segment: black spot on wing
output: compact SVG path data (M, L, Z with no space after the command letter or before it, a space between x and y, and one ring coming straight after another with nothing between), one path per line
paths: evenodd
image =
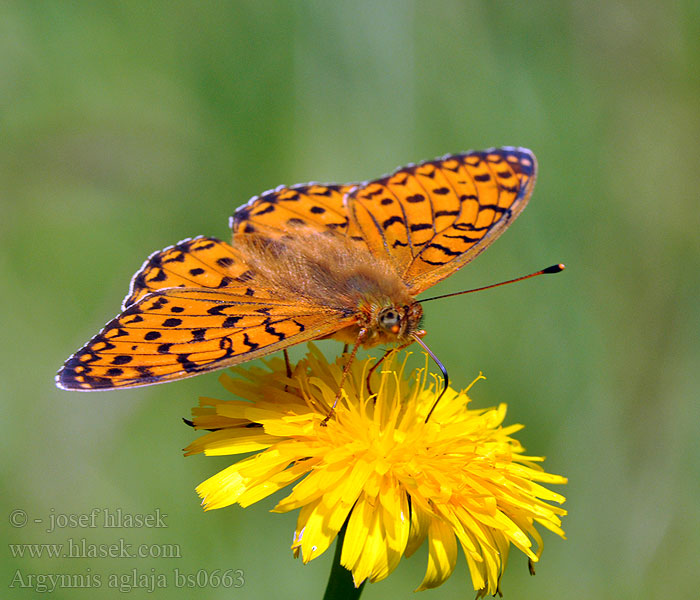
M228 316L224 321L222 324L222 328L235 328L237 324L242 318L241 316Z
M142 378L147 379L155 379L155 377L153 373L149 367L145 366L139 366L137 367L136 368L137 372L141 375Z
M126 324L131 324L141 322L144 320L142 316L137 314L130 319L128 320L124 320L123 323Z
M233 348L233 344L231 338L227 337L222 337L219 341L219 348L225 351L225 355L221 358L226 358L234 354Z
M216 244L212 241L203 242L203 238L196 238L183 245L188 251L191 250L194 252L205 250L212 248Z
M390 226L396 223L403 224L404 224L404 221L402 217L395 215L391 217L390 217L384 221L381 225L383 229L387 229Z
M244 333L243 338L243 343L250 349L247 351L252 351L258 348L260 344L253 342L251 342L247 333Z
M235 278L235 281L243 283L249 281L254 278L254 272L250 270L248 270L243 273Z
M263 208L256 210L254 216L259 216L267 214L274 211L275 209L274 203L271 202L267 204ZM247 218L249 216L247 213L243 215L239 215L243 218Z
M149 276L147 280L149 282L158 282L166 280L167 276L164 270L159 268L155 268L157 269L154 269L155 274L151 277L149 271Z
M133 357L128 355L118 355L112 360L112 364L117 365L122 365L127 364L133 360Z
M493 204L484 204L479 207L480 212L481 211L485 209L490 209L497 213L501 214L510 211L510 209L508 208L501 207L497 205Z
M364 194L367 199L371 199L375 196L383 194L384 188L382 187L381 187L373 192L365 192Z
M167 298L160 296L157 300L156 299L150 307L146 307L146 310L160 310L163 306L169 302Z
M265 326L265 330L268 334L276 336L280 340L284 340L286 337L286 335L275 330L274 326L270 325L271 324L266 324Z
M219 304L212 307L207 310L207 313L210 315L223 316L222 311L233 307L235 305L229 304Z
M185 253L180 250L181 251L173 252L168 258L164 258L162 262L164 263L179 262L184 262L185 257Z
M476 238L465 235L453 235L445 234L445 237L452 239L459 239L466 243L474 243L479 241L483 238L476 237Z
M438 250L448 256L458 256L464 253L460 251L455 251L440 244L436 243L431 243L428 247ZM441 263L435 263L438 264L443 264Z
M189 354L178 354L177 360L183 367L187 372L193 372L198 370L197 364L193 362L189 359Z
M165 327L176 327L182 324L182 319L172 317L163 321L162 326Z
M436 211L434 215L435 219L436 218L444 216L457 216L462 212L458 209L454 209L456 210L444 210Z

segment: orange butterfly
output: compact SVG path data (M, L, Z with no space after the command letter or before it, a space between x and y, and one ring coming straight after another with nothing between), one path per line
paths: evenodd
M179 379L237 364L304 342L329 337L354 344L354 349L392 342L403 346L421 340L422 307L414 297L465 265L494 241L524 208L533 190L536 176L536 159L528 149L504 147L449 156L400 169L391 175L358 185L322 185L314 183L274 189L253 198L231 216L232 244L206 237L191 238L151 255L133 278L121 313L67 361L55 379L62 389L88 391L140 386Z

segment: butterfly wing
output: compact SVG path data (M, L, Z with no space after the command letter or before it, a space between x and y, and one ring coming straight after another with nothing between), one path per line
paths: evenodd
M132 279L129 292L123 302L122 308L126 309L150 293L162 289L177 287L220 289L233 285L240 285L252 280L252 273L233 246L212 237L199 236L192 239L187 239L156 253L152 253ZM259 287L246 287L245 292L258 298L267 297Z
M392 262L413 295L417 294L438 282L463 266L492 243L524 208L531 194L536 179L536 158L528 149L504 147L449 156L400 169L393 174L365 184L350 192L347 202L351 223L355 225L373 254L384 256Z
M301 342L325 336L351 323L345 314L341 315L329 308L281 298L258 283L253 272L231 245L213 238L197 237L152 254L134 277L121 314L110 322L80 350L68 359L56 378L58 386L70 390L93 390L140 386L182 378L240 363Z
M230 225L234 235L250 233L256 233L274 239L293 234L295 229L315 230L325 235L343 235L359 243L364 243L356 228L350 221L345 203L346 194L356 186L350 185L326 185L311 183L288 187L282 186L254 197L246 204L237 209L230 219Z
M168 288L151 293L132 304L68 360L56 376L57 385L63 389L88 391L141 386L183 378L233 365L265 355L298 343L323 337L352 323L347 317L327 308L290 301L269 299L258 300L246 294L246 286L229 286L225 289L199 288Z

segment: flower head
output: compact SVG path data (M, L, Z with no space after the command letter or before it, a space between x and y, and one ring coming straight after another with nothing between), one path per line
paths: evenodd
M545 473L538 464L543 458L523 455L524 449L512 436L522 425L502 426L507 405L486 409L470 409L467 393L448 389L426 424L425 419L437 397L424 369L405 375L405 362L395 371L396 357L385 364L376 381L376 395L368 395L363 382L370 360L356 360L351 367L333 417L322 426L334 400L346 357L329 364L312 344L308 354L296 367L290 379L280 358L267 361L267 369L253 367L232 369L239 377L221 376L223 387L246 400L200 399L200 407L193 409L195 428L213 430L191 444L185 452L217 455L256 452L206 480L196 488L206 510L237 503L246 507L297 481L290 494L277 503L274 512L300 511L291 549L306 563L324 552L346 523L341 564L352 572L355 585L388 577L403 556L410 556L427 538L429 547L427 570L419 590L441 585L456 567L458 541L464 551L474 587L481 594L497 594L511 543L536 563L543 548L535 522L563 537L560 520L565 511L549 502L563 503L564 498L539 484L565 484L564 477Z

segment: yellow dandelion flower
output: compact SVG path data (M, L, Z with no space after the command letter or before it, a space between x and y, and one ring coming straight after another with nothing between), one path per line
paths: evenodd
M486 409L470 409L467 391L448 389L426 424L425 419L436 399L434 386L428 384L427 369L404 374L405 359L396 371L390 358L376 380L376 395L369 396L363 382L371 359L353 362L334 416L321 426L333 402L346 358L330 364L311 343L308 354L296 367L290 380L281 359L268 360L267 367L234 368L237 378L224 374L220 380L228 391L246 400L200 399L200 407L193 409L195 428L213 430L189 445L186 454L222 455L256 452L201 483L197 488L206 510L237 504L246 507L297 481L290 494L276 504L275 513L300 509L292 549L305 563L324 553L345 525L340 563L351 572L355 586L384 579L396 568L402 556L410 556L428 538L428 566L419 590L440 586L451 574L456 566L458 542L464 552L474 588L481 595L497 593L511 544L523 552L533 564L539 559L543 543L535 522L563 537L560 518L566 511L551 502L562 503L565 498L540 484L566 484L566 478L546 473L538 464L544 458L525 455L523 447L512 436L522 425L503 426L507 405Z

